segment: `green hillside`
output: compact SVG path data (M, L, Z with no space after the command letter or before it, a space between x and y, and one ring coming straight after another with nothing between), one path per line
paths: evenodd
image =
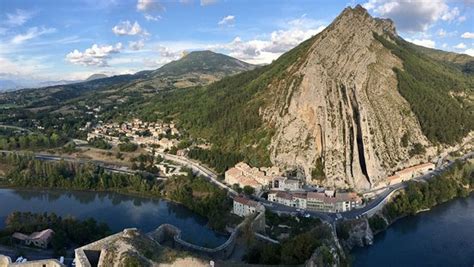
M474 87L474 75L462 72L462 70L451 64L444 64L440 61L434 59L427 55L428 49L421 51L412 44L405 41L403 39L394 37L396 44L388 41L382 37L375 36L381 43L403 61L403 70L396 69L399 83L399 90L402 95L410 104L411 108L417 117L421 125L423 132L431 142L452 144L458 141L468 133L474 129L474 105L473 101Z
M150 76L167 76L171 75L176 76L194 72L211 73L222 72L228 74L232 74L243 71L253 69L255 66L228 56L210 51L195 51L191 52L180 59L169 63L158 69L150 73Z
M288 68L293 64L297 63L299 59L304 59L312 42L311 38L285 54L271 64L260 68L225 78L206 87L184 90L165 92L154 98L151 103L140 109L142 117L149 120L154 120L158 117L170 117L177 120L192 136L204 138L214 144L212 151L205 155L208 162L215 161L213 165L222 170L240 160L244 159L255 166L270 164L267 149L272 133L272 129L263 125L262 119L258 110L269 100L265 90L275 78L283 78L288 72Z

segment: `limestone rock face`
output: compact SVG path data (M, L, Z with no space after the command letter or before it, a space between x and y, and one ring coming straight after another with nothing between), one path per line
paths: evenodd
M323 32L312 38L312 43L305 56L300 57L287 71L287 76L271 84L269 89L274 97L262 112L264 119L276 130L269 148L272 162L278 166L289 168L303 168L310 183L317 183L339 188L350 187L360 190L372 187L393 171L426 160L427 154L416 158L410 158L408 152L413 144L419 143L425 146L430 146L428 139L423 135L419 124L408 103L399 93L397 87L397 79L393 67L403 69L402 62L374 37L374 33L389 38L397 35L392 21L372 18L363 7L358 6L354 8L346 8ZM321 181L311 180L311 174L319 158L322 161L326 178ZM409 137L408 145L403 146L400 141L405 134Z

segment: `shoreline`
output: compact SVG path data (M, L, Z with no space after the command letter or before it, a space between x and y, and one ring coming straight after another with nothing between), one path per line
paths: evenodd
M392 260L406 256L412 259L416 260L418 255L428 255L434 251L443 252L437 256L437 260L443 260L448 256L448 252L440 251L447 241L454 248L461 245L465 245L471 235L465 233L472 233L472 229L467 231L462 228L473 222L473 218L469 211L474 203L474 192L467 197L458 197L442 203L430 209L431 212L426 212L421 210L411 216L403 216L392 222L384 231L374 232L372 245L355 246L350 250L348 254L354 266L380 266L386 256ZM458 226L457 222L452 220L453 216L456 218L463 218L463 227L460 229L452 228ZM457 235L454 241L450 236L450 229L464 233L464 235ZM419 248L416 240L424 237L429 237L429 241L423 240ZM459 250L457 256L464 258L470 254L466 254ZM442 227L443 231L439 237L436 233L438 227ZM406 264L406 259L400 260ZM391 248L396 248L392 253ZM406 248L402 246L406 242ZM381 232L386 232L378 236Z
M468 196L464 197L460 196L455 197L443 202L437 204L431 207L418 210L413 214L406 214L398 217L394 219L390 222L382 215L383 219L388 223L386 227L384 229L377 231L373 231L373 235L374 237L379 234L386 231L387 230L395 223L404 218L411 216L416 216L422 213L429 212L438 207L444 204L447 204L455 200L463 199L468 198L474 196L474 190L471 190L468 195ZM373 245L371 245L367 246L367 245L363 247L369 247Z
M196 216L198 216L207 221L205 226L217 234L222 235L228 235L228 232L223 231L219 231L210 227L209 223L210 219L205 216L201 215L180 202L175 201L165 197L161 197L153 196L145 194L139 194L131 192L125 192L113 190L93 190L62 188L35 187L26 187L26 188L15 186L6 186L0 183L0 189L9 189L23 191L32 191L39 190L43 191L62 192L68 192L97 193L116 194L127 197L131 197L140 198L153 201L164 201L170 203L174 205L178 205L185 208L191 212Z

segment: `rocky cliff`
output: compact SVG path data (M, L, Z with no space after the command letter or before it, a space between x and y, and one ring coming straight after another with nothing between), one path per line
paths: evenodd
M271 101L262 112L265 121L274 127L275 132L269 148L272 162L277 165L290 168L301 167L307 175L309 182L322 183L328 186L364 189L372 186L393 171L423 161L432 151L428 150L425 155L411 158L408 153L413 144L419 143L425 146L430 146L428 139L423 135L419 122L411 110L408 102L402 97L397 89L397 76L393 68L403 69L403 63L376 39L375 33L393 42L393 36L397 36L394 24L389 20L372 18L363 7L358 6L354 8L347 8L321 33L309 40L311 44L305 55L299 58L287 71L287 75L275 81L269 86ZM326 177L319 180L310 179L316 168L322 168ZM405 134L409 137L408 144L403 146L400 141Z

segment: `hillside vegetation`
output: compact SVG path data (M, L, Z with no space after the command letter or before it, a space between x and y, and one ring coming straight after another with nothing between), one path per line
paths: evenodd
M401 94L409 103L412 109L419 121L424 134L434 143L442 143L453 144L474 129L474 106L472 102L469 98L474 92L474 76L465 73L449 64L443 64L418 51L409 43L399 38L395 38L396 44L388 41L382 37L376 36L377 39L403 61L403 70L399 69L395 69L398 79L398 88Z
M262 166L271 164L268 155L268 146L273 133L271 128L264 124L261 117L260 109L266 102L265 88L277 77L284 76L287 69L301 57L308 49L311 44L311 38L283 55L272 64L233 76L227 77L206 87L202 87L177 91L164 92L153 99L150 104L140 107L141 117L152 122L158 118L173 118L194 137L206 139L213 144L212 152L201 158L207 158L206 162L220 170L224 170L241 160L245 160L254 166Z
M222 72L228 74L234 74L240 71L250 70L254 68L255 66L231 57L210 51L194 51L182 57L180 60L173 61L154 71L150 72L150 76L166 76L171 75L176 76L194 72L213 73Z

